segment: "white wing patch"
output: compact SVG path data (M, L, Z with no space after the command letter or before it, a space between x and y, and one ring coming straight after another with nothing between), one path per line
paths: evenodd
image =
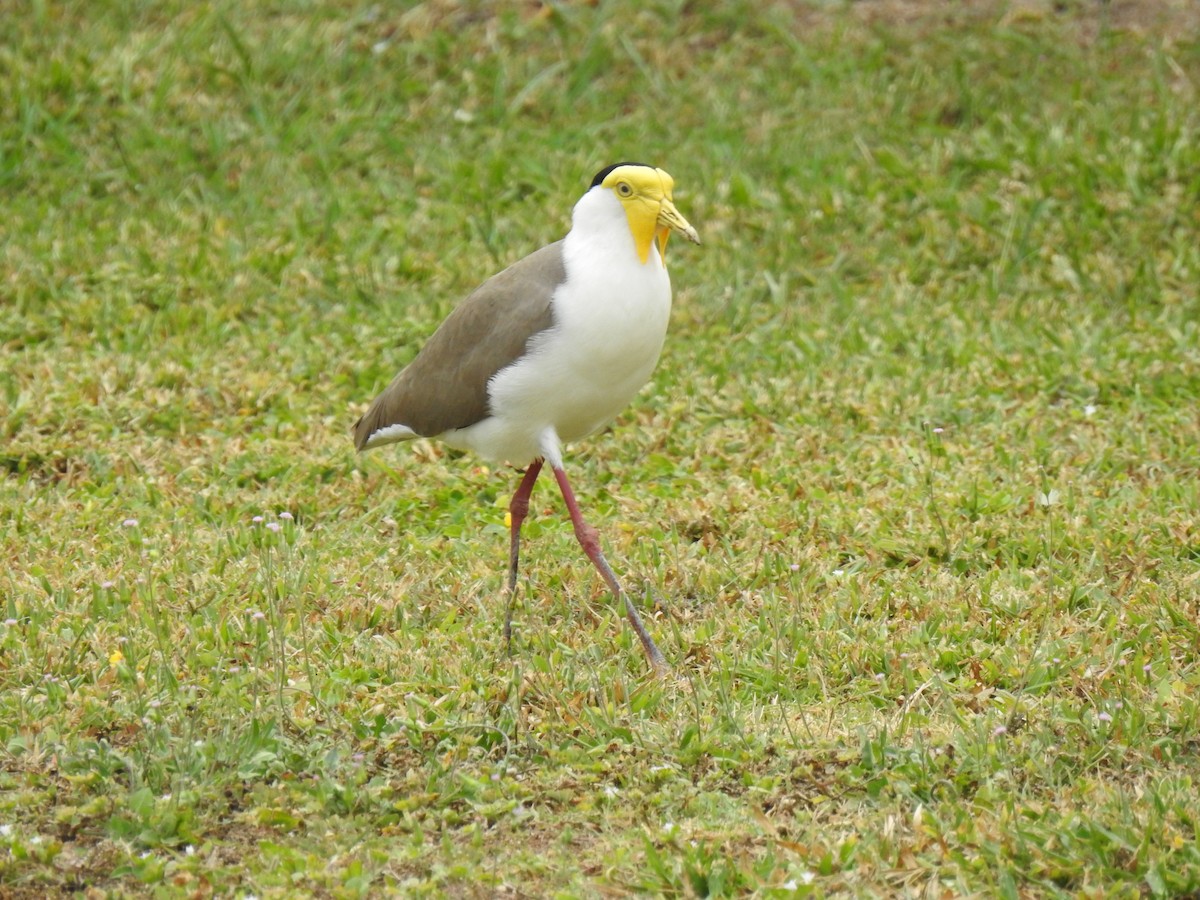
M407 426L402 424L393 424L377 430L369 436L362 449L367 449L391 443L410 440L420 436Z

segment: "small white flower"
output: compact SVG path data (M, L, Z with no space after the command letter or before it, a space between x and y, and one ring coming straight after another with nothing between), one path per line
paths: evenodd
M128 528L133 528L137 527L139 523L136 518L127 518L122 523L123 527Z
M1092 416L1096 412L1097 408L1094 404L1088 404L1083 407L1083 412L1085 416Z
M603 794L610 799L615 798L619 793L619 789L612 785L606 785L603 789Z
M1052 488L1049 492L1044 493L1039 491L1036 496L1037 504L1044 508L1048 508L1057 504L1061 496L1060 492Z
M804 870L799 877L799 882L795 879L791 879L781 885L782 889L788 891L796 891L801 884L808 885L812 883L815 879L815 875L812 871Z
M260 524L264 521L264 517L260 515L257 515L252 518L252 523L256 524Z
M293 516L289 511L284 511L279 513L278 518L286 520L293 520Z
M184 848L185 856L194 856L196 851L194 846L189 844Z
M0 837L8 837L12 835L14 830L13 826L10 824L4 823L6 824L0 824Z

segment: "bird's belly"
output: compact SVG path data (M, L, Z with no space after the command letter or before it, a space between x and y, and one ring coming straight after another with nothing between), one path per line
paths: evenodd
M670 277L654 251L648 265L638 263L634 253L599 254L575 250L569 234L564 250L567 279L553 297L554 326L531 339L523 356L491 377L488 386L489 416L477 424L441 436L447 443L495 459L522 465L538 456L558 454L556 449L547 450L547 432L550 445L578 440L606 425L624 409L653 373L665 338L671 303Z
M549 428L558 442L572 442L585 437L612 421L627 405L648 378L655 362L652 358L641 370L627 373L622 377L592 377L577 368L563 366L557 379L546 379L548 368L528 365L528 360L512 365L494 376L490 392L492 414L472 426L447 432L441 436L448 445L473 452L494 461L522 465L547 453L546 436Z
M603 303L581 304L578 299L556 315L556 325L532 340L525 356L494 375L489 385L490 417L463 437L469 449L519 464L541 454L540 437L549 426L564 443L580 439L606 425L624 409L652 374L663 345L670 308L670 287L666 280L650 285L653 289L605 295Z
M561 440L568 442L579 440L609 423L627 406L648 379L657 361L658 353L645 355L640 365L634 366L629 359L611 360L609 364L588 364L595 361L577 360L571 372L562 379L559 390L553 396L535 398L535 404L548 413L547 418Z

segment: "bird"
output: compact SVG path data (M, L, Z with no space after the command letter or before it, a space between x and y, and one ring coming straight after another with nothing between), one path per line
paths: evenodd
M511 652L512 606L517 587L521 531L536 478L547 463L557 482L580 546L598 571L635 632L652 669L662 675L670 669L603 553L597 530L584 519L564 467L563 448L604 428L628 405L656 368L667 331L672 295L664 254L672 231L699 245L698 233L673 204L674 179L664 170L644 163L620 162L601 169L573 208L570 229L563 238L537 250L487 280L458 305L352 427L357 451L418 438L436 439L450 447L525 470L509 505L510 545L504 637Z

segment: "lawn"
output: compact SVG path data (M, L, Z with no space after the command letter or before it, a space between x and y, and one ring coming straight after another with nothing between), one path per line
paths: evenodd
M0 27L0 896L862 896L1141 897L1200 895L1200 11L1187 1L570 3L131 2L20 3ZM424 441L356 455L348 428L457 301L489 274L566 232L571 206L603 165L630 157L667 168L704 246L670 243L675 302L667 347L651 383L611 429L570 450L566 462L582 504L673 669L658 680L576 541L552 482L540 484L527 525L511 657L504 648L505 511L518 474Z

